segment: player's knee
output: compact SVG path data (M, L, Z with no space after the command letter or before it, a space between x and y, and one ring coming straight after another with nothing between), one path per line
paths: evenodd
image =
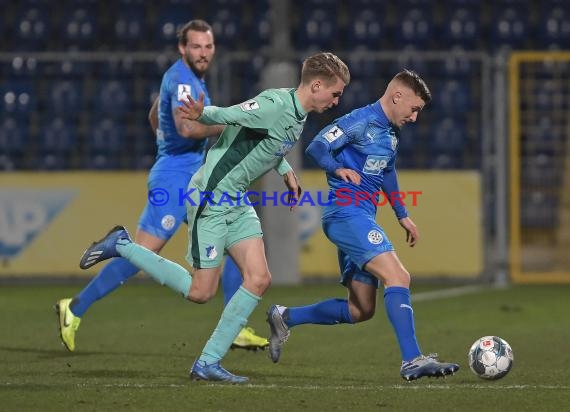
M206 303L213 298L213 297L215 293L211 293L210 291L194 290L190 290L190 292L188 296L187 295L187 299L195 303L202 304Z
M374 316L375 312L375 307L363 307L365 308L351 306L350 308L350 312L352 320L354 323L358 323L363 322L369 320Z
M244 287L258 295L262 295L269 287L271 283L271 275L269 271L262 271L258 273L246 274L244 276Z
M409 288L410 286L411 278L409 273L403 266L400 270L396 271L391 276L387 277L385 284L386 287L402 287Z

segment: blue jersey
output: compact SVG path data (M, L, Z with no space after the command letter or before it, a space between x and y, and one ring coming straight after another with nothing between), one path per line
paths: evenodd
M332 166L326 168L331 200L331 204L325 207L322 219L341 218L366 215L375 217L377 205L388 202L392 193L399 192L395 167L399 130L390 123L379 102L355 110L340 118L319 132L306 152L321 164L319 157L327 155ZM333 171L340 167L350 169L359 173L361 177L360 185L344 181L335 175ZM397 217L402 218L408 216L405 207L396 201L394 207ZM314 150L319 146L323 149L323 143L326 148L326 153L321 153L325 150ZM382 190L386 194L379 194Z
M199 79L183 60L179 59L167 70L162 79L159 101L158 112L159 126L157 132L158 155L153 170L180 170L191 166L194 173L196 165L200 166L204 159L207 140L184 138L177 133L174 117L174 112L190 94L196 100L202 91L205 95L205 106L211 104L204 80Z

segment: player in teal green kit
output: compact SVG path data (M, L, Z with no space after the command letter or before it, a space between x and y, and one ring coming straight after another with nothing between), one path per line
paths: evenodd
M159 97L155 101L149 113L149 120L155 133L158 150L156 161L149 174L148 181L149 194L156 190L168 192L171 200L163 204L156 204L149 200L140 218L135 237L136 242L158 254L186 219L185 205L179 203L175 198L179 189L186 189L192 176L204 162L208 137L219 135L223 129L222 125L206 126L194 121L184 120L177 109L189 94L195 98L204 92L206 106L211 104L206 85L205 77L215 53L213 28L204 20L191 20L182 27L178 34L178 49L181 56L165 73L162 79ZM75 350L75 336L83 316L95 302L107 296L139 272L139 268L122 258L111 260L74 298L60 299L56 305L61 341L70 352ZM242 277L233 261L229 258L224 267L222 287L226 304L242 283ZM262 349L268 345L267 339L256 336L251 328L247 327L242 329L233 346L246 349Z
M186 198L190 241L187 259L193 267L192 275L184 268L157 255L151 251L133 242L124 228L119 226L111 230L107 236L87 249L82 258L82 262L97 262L116 256L122 256L160 283L168 286L192 301L199 303L207 302L215 295L218 285L222 257L225 251L234 259L244 278L242 285L227 304L216 328L190 371L191 379L197 379L237 383L246 382L248 378L234 375L223 368L220 362L270 284L271 276L267 264L259 219L253 207L243 202L246 192L253 181L273 169L283 176L285 184L296 200L301 192L296 176L284 157L299 139L309 112L323 112L337 104L344 89L350 80L348 68L338 57L330 53L319 53L306 59L303 64L300 84L297 89L270 89L241 104L226 108L212 106L204 107L204 95L197 100L191 98L179 109L187 120L195 120L206 125L226 125L218 141L209 151L205 163L192 178Z

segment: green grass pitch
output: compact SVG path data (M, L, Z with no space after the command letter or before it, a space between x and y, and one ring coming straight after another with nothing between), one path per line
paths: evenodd
M102 302L96 303L84 317L77 338L76 353L67 353L58 339L56 318L52 308L55 301L79 291L79 286L0 286L0 311L2 315L0 339L0 411L36 411L177 411L396 411L560 411L570 409L570 286L520 286L503 289L486 289L455 297L420 299L414 302L417 335L423 352L439 352L441 359L458 362L462 368L455 376L445 379L425 379L406 384L399 376L399 352L380 297L376 316L370 321L357 325L320 326L306 325L295 328L278 364L272 364L265 352L231 351L222 364L231 371L251 377L250 384L241 386L189 381L188 370L219 318L222 302L220 297L206 305L193 305L154 283L125 285ZM513 371L501 381L488 382L478 378L468 369L467 351L477 337L498 334L511 344L515 357ZM327 284L271 288L252 317L249 325L266 336L265 310L272 303L291 305L307 304L326 297L344 297L342 286ZM412 290L417 297L438 285L417 285Z

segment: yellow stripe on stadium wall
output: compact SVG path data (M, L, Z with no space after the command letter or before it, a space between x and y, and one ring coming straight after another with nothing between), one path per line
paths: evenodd
M134 238L139 217L146 203L146 173L121 172L76 172L72 173L3 173L0 182L0 251L2 262L0 266L0 276L91 276L101 269L97 266L85 271L79 269L78 264L83 251L94 240L101 238L114 225L121 224L127 227ZM184 258L186 249L187 233L184 226L164 250L164 255L186 266Z
M73 173L3 173L0 185L0 249L1 255L0 276L92 276L100 270L97 266L82 272L78 267L79 259L85 249L92 241L101 237L115 224L125 225L134 237L140 215L146 202L146 173L120 172L77 172ZM482 247L480 178L476 172L399 172L400 184L403 191L423 191L417 198L418 206L408 208L423 237L415 248L405 247L403 230L398 224L390 207L380 207L378 220L396 247L400 258L413 275L424 276L475 277L482 271ZM304 206L293 211L299 216L302 246L300 259L301 273L304 277L338 277L337 251L324 235L321 228L321 207ZM186 226L184 224L161 254L187 267L185 259L187 240ZM319 190L327 192L324 173L317 171L304 171L301 180L304 189L314 193Z
M409 171L398 171L400 189L405 192L414 191L422 191L417 197L417 206L407 206L410 216L419 228L421 238L418 244L412 249L405 244L405 233L397 221L390 206L379 207L377 219L394 245L399 256L404 265L413 276L428 277L473 278L479 276L483 269L483 248L481 184L479 172L470 171L449 172L429 171L413 172ZM307 239L303 244L300 264L303 277L339 277L336 247L324 236L320 222L320 208L310 206L310 212L304 212L308 207L303 207L303 212L310 215L301 220L301 231ZM324 173L317 171L303 171L301 180L304 190L314 192L327 190Z

